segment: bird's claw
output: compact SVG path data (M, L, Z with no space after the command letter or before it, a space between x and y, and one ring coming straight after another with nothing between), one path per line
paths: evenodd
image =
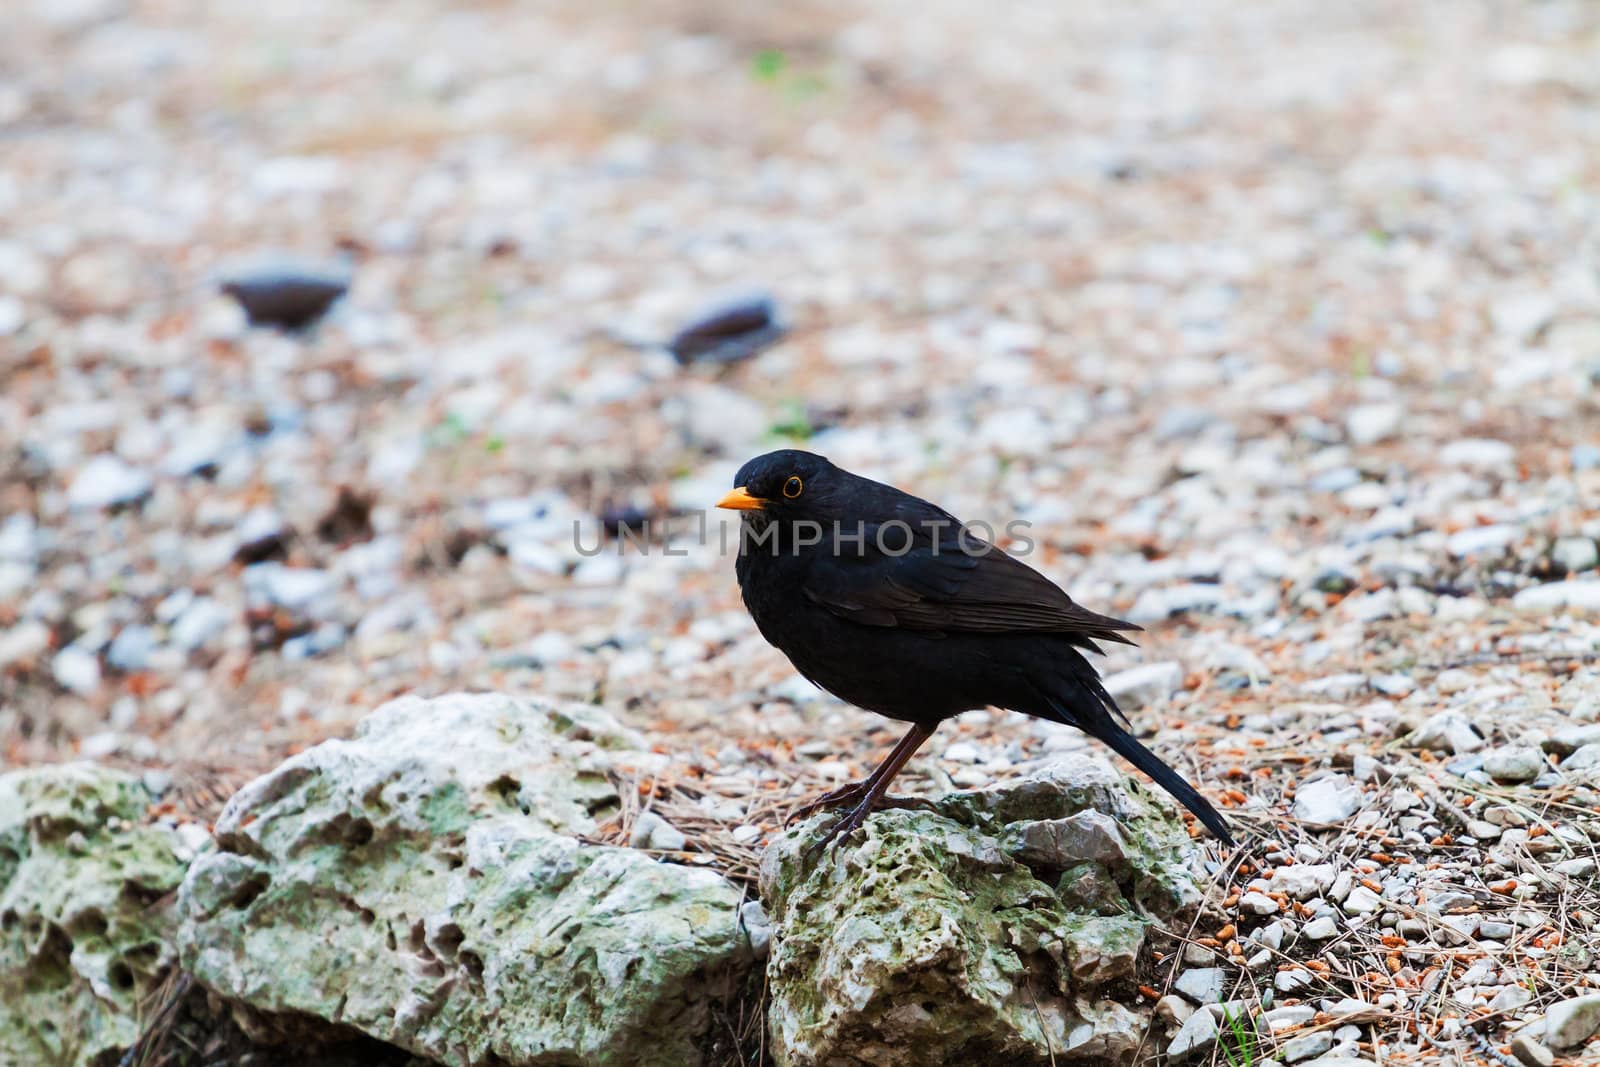
M842 836L847 836L861 826L871 812L870 805L861 802L829 826L818 839L806 848L804 855L807 862L814 861L834 841Z
M862 783L851 783L828 792L793 810L785 817L784 827L807 818L818 811L852 802L859 804L869 791ZM870 810L897 809L933 810L935 806L932 801L923 798L886 795L881 795L873 800Z
M793 821L804 819L818 811L847 802L859 802L866 792L865 783L853 782L844 786L834 789L795 809L786 816L784 824L786 828Z
M820 838L806 848L805 857L807 861L813 860L834 841L847 837L863 825L873 811L889 809L936 810L936 805L927 798L881 795L874 798L863 799L826 829Z

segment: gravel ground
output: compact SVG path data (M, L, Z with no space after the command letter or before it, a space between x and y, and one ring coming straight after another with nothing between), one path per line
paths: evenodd
M641 789L708 860L743 869L792 799L867 769L895 738L891 726L812 691L753 630L705 509L748 455L794 441L979 520L1030 522L1028 559L1090 605L1148 628L1105 665L1149 742L1266 843L1243 858L1212 851L1216 880L1206 913L1158 968L1179 1053L1222 1063L1235 1048L1193 1003L1228 1002L1273 1030L1252 1053L1294 1063L1540 1062L1539 1041L1583 1059L1584 994L1599 992L1600 812L1600 202L1600 9L1584 3L1016 5L801 2L758 11L737 3L203 3L31 0L7 11L0 70L0 759L16 764L89 756L170 774L175 808L205 815L231 786L403 692L493 689L599 701L652 736L680 774ZM946 727L902 781L909 791L983 784L1086 742L1069 730L981 711ZM309 333L252 328L217 282L261 263L309 263L350 276L350 294ZM790 332L743 363L680 365L656 343L730 292L773 293ZM605 515L652 516L648 548L587 555Z

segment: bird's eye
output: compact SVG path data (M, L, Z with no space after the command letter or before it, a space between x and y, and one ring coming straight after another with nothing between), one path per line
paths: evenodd
M801 494L803 487L802 480L796 476L792 476L784 483L783 492L784 497L792 499L797 497Z

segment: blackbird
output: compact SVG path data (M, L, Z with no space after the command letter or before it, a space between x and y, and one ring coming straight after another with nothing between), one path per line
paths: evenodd
M1126 719L1082 651L1100 652L1097 642L1133 643L1121 634L1139 626L1083 609L1049 579L968 530L953 516L930 502L839 468L819 454L783 449L747 461L717 506L742 512L736 572L744 602L763 636L786 655L800 674L844 701L913 725L867 779L833 790L797 813L852 804L814 848L855 830L874 809L918 803L885 795L891 781L942 721L968 710L996 706L1076 727L1106 743L1186 806L1217 838L1233 843L1226 821L1193 787L1128 732Z

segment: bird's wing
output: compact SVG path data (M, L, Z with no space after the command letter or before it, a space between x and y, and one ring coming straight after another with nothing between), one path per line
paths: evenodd
M905 629L931 633L1052 632L1130 644L1118 631L1139 630L1136 625L1085 610L1045 576L993 546L981 545L969 538L964 549L954 537L920 538L903 552L893 551L905 542L893 532L885 534L886 552L870 526L860 547L846 542L838 552L819 553L812 561L802 587L807 598L838 616L864 625Z

